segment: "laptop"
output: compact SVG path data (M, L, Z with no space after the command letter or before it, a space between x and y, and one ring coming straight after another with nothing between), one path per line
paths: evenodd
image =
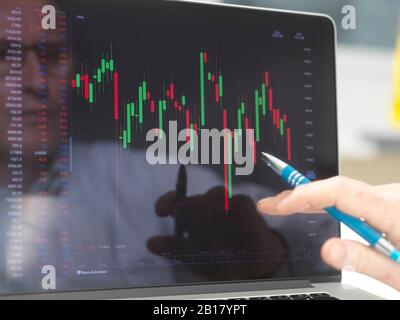
M3 299L260 299L264 300L373 299L374 295L341 285L341 273L325 264L320 257L320 248L327 239L339 236L340 225L326 215L297 215L290 217L268 217L257 212L255 203L262 198L274 195L288 187L255 156L262 151L270 152L291 163L311 179L324 179L338 174L338 150L336 112L335 24L328 16L239 6L175 1L152 1L2 0L0 6L0 175L0 294Z

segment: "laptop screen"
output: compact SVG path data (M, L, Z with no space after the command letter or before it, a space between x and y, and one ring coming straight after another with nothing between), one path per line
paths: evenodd
M135 288L258 280L326 277L339 274L324 264L320 257L320 248L325 240L339 234L339 225L326 215L271 217L258 214L255 202L288 188L257 156L262 151L272 153L302 171L311 179L323 179L337 174L337 160L334 27L327 17L234 7L163 1L102 1L2 0L0 6L0 294L120 288Z

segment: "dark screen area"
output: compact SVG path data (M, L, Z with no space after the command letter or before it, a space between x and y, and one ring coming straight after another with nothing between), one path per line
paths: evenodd
M257 280L326 277L338 274L321 261L319 250L324 241L338 234L339 224L324 215L296 215L284 218L263 216L256 209L256 201L288 188L257 156L260 151L271 152L313 179L323 179L337 174L337 147L334 26L326 17L254 9L165 1L51 1L56 10L54 30L42 9L49 2L15 1L8 0L0 4L0 290L2 294L93 289L128 288ZM203 148L205 129L221 135ZM239 168L250 168L246 174L239 174Z

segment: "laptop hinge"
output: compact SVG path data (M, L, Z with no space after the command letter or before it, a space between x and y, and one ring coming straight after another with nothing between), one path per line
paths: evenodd
M221 293L244 292L271 290L279 290L305 288L312 288L311 282L308 280L287 280L283 281L277 280L270 281L238 283L234 283L180 286L170 287L159 287L136 289L108 290L92 291L83 291L63 293L42 294L14 296L15 298L48 299L115 299L138 298L154 297L173 296L185 295L208 294Z

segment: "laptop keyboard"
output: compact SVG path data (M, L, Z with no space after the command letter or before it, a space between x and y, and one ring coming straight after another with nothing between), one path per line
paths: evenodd
M227 299L230 300L339 300L339 299L332 296L327 293L311 293L309 294L301 294L285 295L263 296L258 296L246 298L237 298Z

